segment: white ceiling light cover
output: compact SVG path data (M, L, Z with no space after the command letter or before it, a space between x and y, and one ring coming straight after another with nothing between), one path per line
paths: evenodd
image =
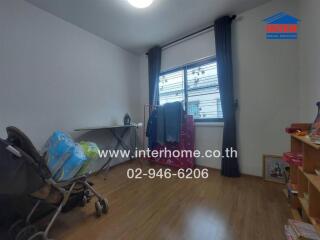
M153 2L153 0L128 0L129 3L133 6L137 8L145 8L150 6Z

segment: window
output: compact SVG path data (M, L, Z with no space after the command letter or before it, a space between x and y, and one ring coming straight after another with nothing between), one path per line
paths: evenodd
M159 96L160 106L166 103L179 101L182 102L187 110L188 114L192 115L196 121L223 121L223 116L220 97L217 72L217 63L215 58L187 65L161 74L159 81Z
M160 100L160 105L162 105L166 103L175 102L177 101L184 102L185 97L184 94L184 71L182 70L178 70L171 73L168 73L160 76L159 86Z

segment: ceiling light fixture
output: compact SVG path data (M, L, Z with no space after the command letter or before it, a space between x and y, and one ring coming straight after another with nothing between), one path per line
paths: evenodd
M137 8L146 8L150 6L153 2L153 0L128 0L129 3L133 6Z

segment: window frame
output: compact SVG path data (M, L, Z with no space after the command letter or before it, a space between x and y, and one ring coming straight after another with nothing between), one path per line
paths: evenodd
M190 63L174 68L161 72L159 76L160 77L167 74L173 73L179 71L183 71L184 79L184 98L185 99L184 103L186 111L188 108L188 99L187 80L187 72L189 68L193 68L201 66L207 64L217 62L216 57L211 57L203 59ZM205 119L194 119L195 122L224 122L224 118L207 118ZM159 103L160 101L160 95L159 93L158 97ZM158 83L158 89L160 93L159 85ZM220 94L220 90L219 88L219 92Z

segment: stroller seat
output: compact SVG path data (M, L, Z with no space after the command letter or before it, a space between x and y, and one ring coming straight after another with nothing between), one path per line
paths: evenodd
M6 128L7 133L8 137L7 141L16 147L18 147L26 153L32 158L33 158L35 162L38 166L41 171L41 175L46 178L50 178L51 174L45 162L44 157L40 156L39 152L36 149L29 138L20 130L17 128L12 126Z
M27 136L16 127L7 127L8 138L6 140L0 139L0 170L2 171L0 175L0 194L10 196L22 196L29 195L37 200L29 215L13 224L9 230L9 234L13 240L34 240L40 239L47 240L49 232L58 216L72 201L74 196L81 197L80 205L84 206L92 197L96 197L95 208L97 217L107 213L108 209L108 203L93 187L87 180L87 176L76 177L64 182L55 182L47 165L44 157L41 156ZM56 209L49 223L43 231L37 231L35 226L31 222L32 217L42 202L49 204L55 207Z

